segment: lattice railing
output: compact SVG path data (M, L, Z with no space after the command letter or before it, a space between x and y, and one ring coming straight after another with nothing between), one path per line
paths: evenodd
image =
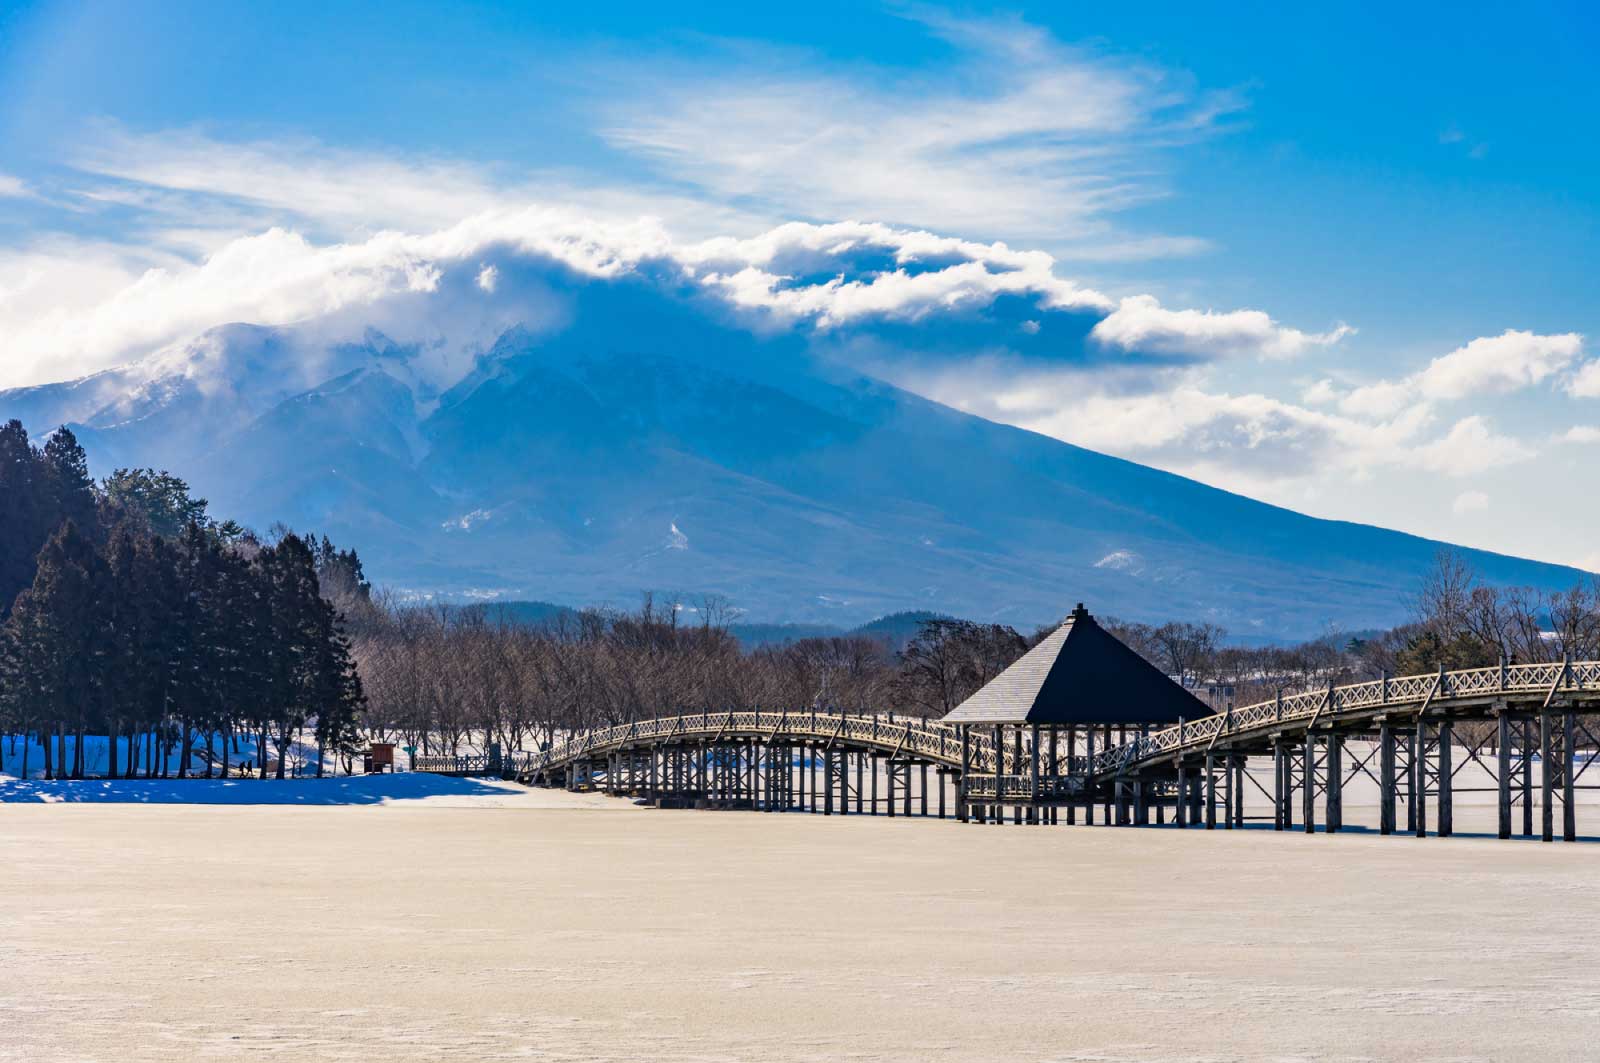
M1565 692L1584 692L1600 696L1600 661L1507 665L1392 678L1302 691L1178 725L1105 750L1094 758L1093 774L1123 770L1146 759L1207 746L1223 737L1248 732L1276 723L1306 721L1335 716L1343 712L1505 693L1554 695Z
M517 775L531 775L635 743L651 744L683 740L756 739L764 741L837 741L858 746L866 746L959 768L961 760L961 737L955 728L937 721L835 713L750 710L662 717L583 732L555 742L546 752L513 754L502 761L501 770ZM992 739L979 735L969 736L970 771L993 774L995 757ZM461 771L450 767L422 767L424 760L457 761L470 758L417 758L418 770ZM1004 753L1005 767L1014 770L1019 766L1013 752Z

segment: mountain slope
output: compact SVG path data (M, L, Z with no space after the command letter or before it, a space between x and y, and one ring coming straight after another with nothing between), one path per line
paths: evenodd
M1376 528L1311 518L1115 458L960 413L885 384L798 359L753 361L706 357L688 336L681 356L624 336L582 350L513 329L464 378L439 394L420 387L403 354L381 339L306 356L306 340L291 331L230 327L115 376L0 394L0 417L19 416L36 432L66 421L80 427L99 473L113 464L155 464L183 472L220 512L262 526L278 518L357 545L377 580L421 592L513 594L575 604L633 602L640 590L722 594L757 619L848 624L903 609L926 609L1028 625L1060 617L1076 600L1127 618L1213 618L1241 635L1308 636L1332 622L1351 629L1391 624L1437 543ZM1468 551L1485 576L1497 582L1566 586L1580 575L1562 567ZM299 372L274 371L287 358Z

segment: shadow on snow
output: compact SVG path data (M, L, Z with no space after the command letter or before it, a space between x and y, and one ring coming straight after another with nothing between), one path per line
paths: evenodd
M213 779L148 779L22 780L0 775L0 803L89 803L323 806L332 805L367 805L444 796L508 796L519 791L471 779L416 773L398 773L379 775L279 780L247 778Z

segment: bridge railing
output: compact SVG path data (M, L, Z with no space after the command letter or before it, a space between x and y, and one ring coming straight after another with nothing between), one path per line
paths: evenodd
M857 745L867 745L916 758L959 767L962 741L956 728L936 721L867 715L785 710L741 710L699 713L642 720L584 732L559 741L543 752L514 754L505 761L505 770L530 775L632 743L658 743L680 738L758 737L764 740L842 741ZM973 734L969 738L970 770L994 774L996 756L992 739ZM1005 769L1015 771L1020 765L1013 753L1001 751Z
M1391 678L1300 691L1171 727L1106 750L1094 757L1093 774L1119 771L1150 758L1207 746L1224 736L1243 733L1277 723L1309 720L1353 710L1412 705L1431 700L1512 693L1553 695L1564 690L1600 689L1600 661L1504 665Z
M419 755L412 758L411 764L412 770L445 774L482 774L490 771L492 766L491 759L484 755Z

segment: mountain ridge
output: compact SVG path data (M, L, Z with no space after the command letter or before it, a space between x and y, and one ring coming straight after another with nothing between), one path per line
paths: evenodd
M251 523L281 517L357 546L377 579L420 593L531 597L576 605L631 603L640 591L719 594L762 621L850 625L905 609L1028 623L1063 614L1078 599L1130 619L1214 619L1241 635L1310 636L1330 623L1347 628L1385 626L1403 617L1402 596L1441 543L1369 525L1315 518L1011 426L996 424L784 348L732 363L718 352L738 337L680 353L620 331L610 343L579 344L511 327L454 382L422 387L405 349L370 329L363 343L323 346L295 329L237 325L209 331L187 346L88 379L0 392L0 417L20 416L33 432L71 423L101 474L114 465L152 465L180 472L223 513ZM1483 551L1463 550L1490 581L1557 588L1576 581L1578 570Z

